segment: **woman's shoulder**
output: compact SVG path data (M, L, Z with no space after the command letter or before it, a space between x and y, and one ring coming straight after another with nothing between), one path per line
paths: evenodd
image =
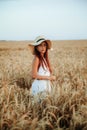
M39 58L36 56L34 56L33 61L33 63L37 63L35 62L39 63Z
M34 56L34 57L33 61L34 60L40 61L39 60L38 56Z

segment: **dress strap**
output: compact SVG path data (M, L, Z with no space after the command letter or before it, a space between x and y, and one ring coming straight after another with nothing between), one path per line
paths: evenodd
M45 58L43 58L45 67L49 70L49 68L47 62Z

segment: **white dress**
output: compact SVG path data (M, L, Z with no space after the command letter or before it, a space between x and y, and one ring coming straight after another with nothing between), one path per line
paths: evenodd
M31 91L32 94L35 95L41 92L50 92L51 91L51 87L50 80L41 80L35 79L32 84ZM45 76L50 76L50 72L44 65L44 69L42 66L40 66L38 71L38 75Z

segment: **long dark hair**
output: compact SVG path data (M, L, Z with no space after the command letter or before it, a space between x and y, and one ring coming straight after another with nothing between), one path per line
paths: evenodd
M42 66L45 70L44 65L49 68L49 71L52 72L50 65L49 59L48 56L48 46L47 42L45 42L46 44L46 52L44 53L44 57L42 57L40 53L37 49L37 46L39 46L39 45L35 46L34 50L34 54L39 58L39 61L38 70L39 68L42 64Z

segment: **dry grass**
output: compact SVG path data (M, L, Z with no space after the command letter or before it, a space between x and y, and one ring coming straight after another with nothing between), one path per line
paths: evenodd
M31 76L31 65L33 56L31 54L28 48L27 49L28 41L24 42L13 42L16 44L12 44L12 42L6 42L2 41L4 42L0 42L0 129L3 130L66 130L87 130L87 41L53 41L53 51L50 51L49 54L54 71L54 75L56 75L56 81L52 83L52 93L47 95L47 96L44 100L41 94L33 98L31 94L30 96L30 89L32 81Z

